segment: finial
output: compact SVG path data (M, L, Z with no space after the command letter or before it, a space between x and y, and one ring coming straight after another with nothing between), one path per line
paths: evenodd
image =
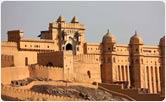
M107 33L109 33L109 29L107 29Z
M137 31L135 29L135 35L137 35Z

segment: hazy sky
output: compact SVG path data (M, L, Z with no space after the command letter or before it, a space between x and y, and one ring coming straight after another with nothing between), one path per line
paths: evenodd
M133 36L135 30L137 30L138 34L142 37L145 44L152 45L158 45L160 38L165 35L165 14L164 3L159 1L154 1L148 2L142 1L134 2L110 1L100 2L95 1L91 2L87 1L81 2L82 1L75 2L67 1L69 2L62 1L64 2L56 1L48 2L16 1L10 2L6 1L1 4L2 9L1 16L1 37L2 41L7 40L7 30L24 29L24 38L36 38L40 33L40 31L48 29L48 24L56 21L60 14L64 17L66 22L70 22L74 15L78 17L79 22L86 25L86 42L101 42L103 37L109 28L111 33L116 37L116 41L121 44L123 43L128 44L131 36Z

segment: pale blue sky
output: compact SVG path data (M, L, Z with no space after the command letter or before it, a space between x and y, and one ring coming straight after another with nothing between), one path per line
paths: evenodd
M63 2L58 1L46 2L37 2L27 1L29 2L21 1L15 1L11 2L7 1L6 2L2 2L1 6L2 10L1 15L1 37L2 41L7 40L7 34L6 34L8 30L20 29L24 29L24 38L36 38L40 33L40 31L48 29L48 23L56 21L59 15L61 15L65 18L66 22L70 22L73 16L77 16L80 22L81 23L86 25L86 42L101 42L103 37L109 28L111 33L116 37L116 41L121 44L123 43L128 44L130 38L134 33L135 30L137 30L138 34L142 37L145 44L152 45L158 45L160 38L165 35L165 12L164 3L159 1L154 1L148 2L142 1L134 2L130 1L126 2L118 1L119 2L113 1L107 1L103 2L95 1L91 2L89 1L83 2L79 1L75 2L67 2L63 1Z

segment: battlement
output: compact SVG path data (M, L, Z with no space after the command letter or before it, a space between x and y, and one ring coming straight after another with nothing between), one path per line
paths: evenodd
M100 56L99 55L87 54L84 55L82 54L78 55L77 55L73 57L74 62L81 62L94 63L99 63L100 59Z
M69 28L82 29L84 30L85 29L85 25L77 23L61 23L61 28ZM59 24L57 23L50 23L49 26L51 28L58 28L59 26Z
M42 69L40 70L45 69L49 70L56 69L62 69L62 67L58 67L46 66L35 64L33 64L30 66L31 68Z
M81 101L82 99L77 98L73 98L62 96L49 95L49 94L40 93L25 89L20 89L16 87L12 87L2 86L2 95L5 95L10 97L17 98L21 100L25 100L38 101Z
M17 47L17 43L16 42L12 42L4 41L2 42L1 43L1 47Z

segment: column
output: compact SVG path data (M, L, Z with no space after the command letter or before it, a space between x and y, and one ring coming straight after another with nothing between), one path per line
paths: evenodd
M120 79L119 77L120 81L122 81L122 71L120 66L119 69L119 75Z
M159 67L156 68L157 72L156 70L157 75L156 73L157 83L157 88L158 86L157 90L158 89L157 91L161 92L160 82L161 84L160 80L160 76Z
M130 70L128 66L126 69L127 76L128 86L129 87L131 85L130 80L130 74L129 70Z
M152 88L152 80L151 76L152 78L151 72L151 68L149 66L148 69L149 77L148 75L149 79L149 87L150 93L153 93Z
M156 74L155 69L157 67L153 67L152 69L153 71L152 75L153 73L153 81L152 79L153 83L153 89L154 93L157 93L156 81L156 77L155 72Z
M147 71L148 71L146 66L145 71L145 88L148 88L148 82Z
M117 77L117 81L121 80L119 78L119 68L117 66L116 71L117 69L116 73Z
M127 81L127 76L126 71L127 69L125 65L123 68L124 72L123 70L124 74L124 81Z

